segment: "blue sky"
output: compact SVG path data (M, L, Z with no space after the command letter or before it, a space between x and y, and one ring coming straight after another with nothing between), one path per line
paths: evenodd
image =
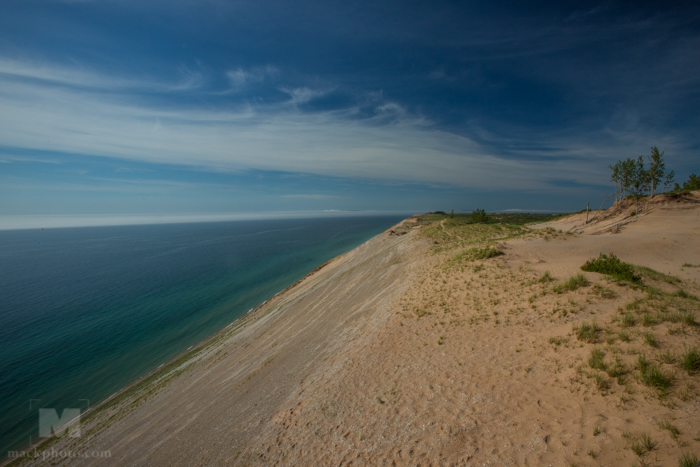
M513 209L567 211L598 204L612 191L607 166L620 158L649 154L652 144L662 149L679 180L700 169L700 3L576 2L297 1L155 0L46 1L4 0L0 4L0 215L104 215L289 211L358 210L423 212L431 210Z

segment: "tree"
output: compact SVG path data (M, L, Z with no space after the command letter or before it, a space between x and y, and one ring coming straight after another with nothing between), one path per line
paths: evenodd
M618 191L619 193L619 199L622 199L621 189L617 189L620 181L620 171L621 161L618 161L614 166L610 165L608 167L612 170L611 179L615 184L615 196L616 202L618 199Z
M633 187L635 184L635 180L637 172L636 168L636 164L635 160L631 158L627 158L626 160L620 162L620 174L621 194L622 198L633 194Z
M673 171L666 173L665 164L663 158L664 152L659 153L658 147L651 147L651 155L649 158L649 168L647 172L647 176L650 187L650 192L651 198L653 198L657 187L663 181L664 190L672 183L675 175Z
M450 214L450 218L452 218L453 220L454 216L454 210L452 210Z
M488 217L483 209L477 209L471 213L471 222L474 223L487 223L488 221Z
M688 182L684 182L682 187L677 183L675 183L674 190L675 192L700 190L700 176L693 173L690 174Z

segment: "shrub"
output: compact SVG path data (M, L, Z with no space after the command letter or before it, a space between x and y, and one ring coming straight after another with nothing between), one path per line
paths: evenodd
M634 271L634 267L630 264L623 262L612 253L609 256L601 253L598 258L589 260L580 268L584 271L591 272L596 272L608 275L616 279L636 283L641 282L641 278Z
M489 218L488 217L483 209L477 209L471 213L471 222L474 223L488 223Z

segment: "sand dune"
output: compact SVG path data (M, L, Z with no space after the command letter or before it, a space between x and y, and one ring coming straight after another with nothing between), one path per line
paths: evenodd
M82 438L55 440L54 449L111 451L107 459L71 459L70 464L168 465L677 465L681 452L700 453L700 376L679 367L679 355L700 343L700 331L687 316L700 321L698 300L700 273L700 261L700 208L693 202L659 202L613 231L609 228L629 214L623 210L582 229L576 217L496 243L504 255L473 261L468 249L514 233L497 226L453 227L446 223L431 228L412 218L330 263L218 335L189 356L165 369L85 421ZM602 252L613 252L623 260L680 278L659 275L643 279L656 293L619 284L598 273L583 273L591 284L557 294L554 287L580 271L581 264ZM637 366L641 354L673 381L665 392L646 384ZM589 340L578 338L576 330L595 321L599 329ZM541 278L547 270L555 281Z

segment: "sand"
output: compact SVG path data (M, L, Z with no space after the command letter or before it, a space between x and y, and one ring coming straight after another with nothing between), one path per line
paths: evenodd
M583 273L591 284L559 295L552 288L578 273L586 260L612 251L623 260L681 278L673 283L646 278L644 283L669 294L682 290L700 296L700 267L682 267L686 264L700 265L700 203L700 192L689 200L661 200L630 220L627 207L588 226L575 216L496 243L503 255L474 262L462 253L491 237L506 237L513 233L478 225L479 234L445 223L430 227L412 218L336 259L201 346L195 353L168 367L82 423L82 438L54 440L51 449L78 452L110 451L111 457L51 461L87 465L677 465L682 452L700 453L700 374L688 374L672 358L700 343L698 326L652 318L664 305L669 313L684 309L700 321L700 301L667 295L648 296L645 291L618 284L599 273ZM641 354L674 378L670 390L661 392L645 384L636 365ZM578 339L575 330L594 320L600 329L592 342ZM592 350L602 350L607 371L590 367ZM616 359L623 375L618 378L611 372ZM633 325L622 325L626 312L635 320ZM555 281L538 281L547 270Z

